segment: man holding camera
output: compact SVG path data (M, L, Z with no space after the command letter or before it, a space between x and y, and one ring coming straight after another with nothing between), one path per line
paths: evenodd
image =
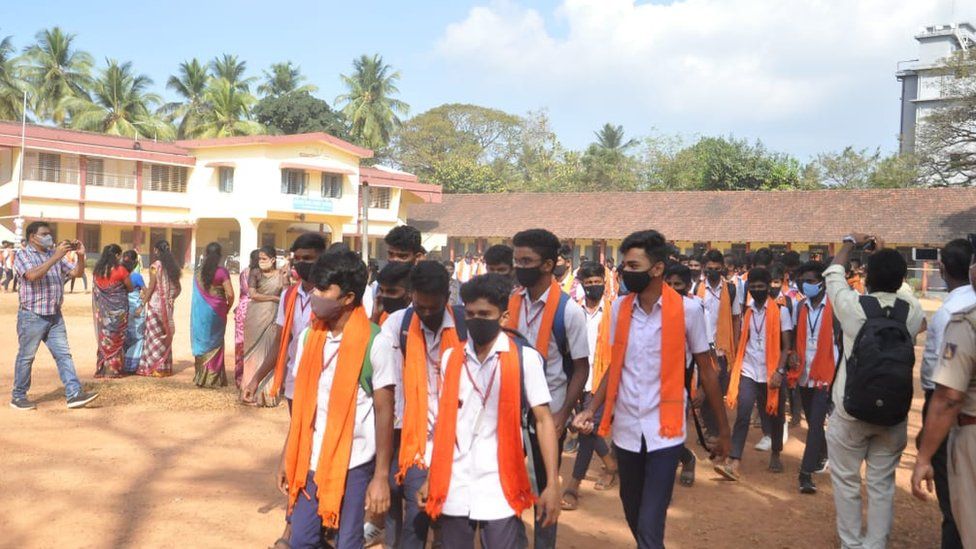
M911 404L911 382L914 363L914 340L923 325L924 314L910 287L905 282L907 262L896 250L886 249L876 237L857 233L846 236L833 262L823 273L827 295L843 333L843 354L834 382L832 397L835 408L828 424L827 441L836 512L837 530L843 547L881 548L886 545L894 513L895 471L907 442L907 414ZM846 266L855 247L868 254L866 274L866 296L849 287L846 277ZM868 504L866 532L862 535L861 470L865 463L866 467Z
M27 245L17 252L14 267L15 276L20 280L17 328L19 347L15 365L15 376L10 407L20 410L34 410L37 406L26 397L31 384L31 371L36 352L43 340L55 359L61 380L65 387L68 408L82 408L98 397L98 393L84 393L78 379L68 345L64 319L61 313L64 291L64 282L67 276L80 276L85 266L85 248L80 241L63 241L55 246L49 223L37 220L28 225L26 232ZM70 251L76 251L78 259L76 263L71 265L64 257Z

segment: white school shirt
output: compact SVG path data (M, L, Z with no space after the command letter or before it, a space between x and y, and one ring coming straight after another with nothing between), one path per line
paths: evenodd
M712 288L707 281L702 282L705 287L705 295L702 299L705 307L709 341L714 343L717 333L717 327L719 316L721 293L728 284L725 280L721 280L717 289ZM733 316L741 315L742 311L742 303L740 300L741 291L736 287L736 294L735 298L731 299L731 311ZM724 356L725 352L716 349L717 356Z
M480 362L470 339L465 348L466 358L460 377L456 438L449 490L443 508L443 514L477 520L497 520L516 515L503 494L498 468L498 405L501 381L499 354L509 350L510 340L502 334L495 341L485 361ZM550 400L541 354L526 346L522 354L523 385L528 405L534 407L547 404ZM492 388L483 407L481 398L471 382L472 377L478 385L479 391L484 395L490 383ZM453 349L447 349L442 358L442 372L446 372ZM479 423L478 417L483 414Z
M313 427L312 451L310 458L310 471L316 470L327 425L327 415L331 391L338 359L338 352L342 338L342 333L334 335L330 331L323 349L322 368L318 383L317 407ZM365 464L374 458L376 452L375 423L372 395L368 394L357 382L357 393L355 419L349 469ZM374 344L370 357L373 367L372 381L374 390L394 385L393 373L386 364L375 362L376 350ZM298 350L295 363L300 364L304 349L304 344ZM304 343L309 331L309 327L302 331L298 339Z
M934 313L928 325L925 348L923 354L923 359L920 371L921 385L924 390L935 390L935 384L932 379L940 358L944 333L950 319L953 314L967 309L976 304L976 293L970 283L949 292L941 307Z
M299 282L293 315L291 330L291 334L281 333L280 338L291 337L288 347L288 359L286 363L286 376L284 382L284 394L287 399L293 399L295 378L299 362L296 358L296 351L298 347L299 337L308 325L311 319L310 295ZM278 305L276 323L280 328L284 328L287 289L281 296Z
M810 299L805 300L795 307L793 323L795 327L799 325L799 315L807 315L807 336L805 356L803 360L803 370L798 381L798 386L811 387L816 387L816 383L809 378L812 366L817 350L820 332L825 322L833 323L833 318L824 316L827 300L825 295L819 305L814 308ZM836 364L839 355L837 345L831 342L834 364Z
M403 381L404 355L400 345L401 341L401 328L406 308L390 315L381 327L381 337L374 342L377 360L387 363L394 374L396 387L395 392L395 405L394 428L401 429L404 412L404 396ZM441 340L444 329L456 327L451 311L446 310L441 326L436 333L431 331L420 321L420 326L426 342L428 390L428 438L426 462L430 464L434 425L437 415L439 397L441 353Z
M765 333L766 323L766 314L765 307L760 311L754 302L749 306L753 312L748 328L749 334L740 374L759 383L768 383L768 377L766 359L766 345L767 338ZM780 305L780 328L781 332L793 330L793 320L788 308Z
M378 281L373 280L365 289L362 299L362 304L368 317L372 317L374 307L378 290Z
M589 352L589 372L584 390L587 392L595 392L598 388L592 386L593 376L593 367L600 325L603 315L605 301L601 299L595 311L592 314L584 305L583 309L586 317L587 340Z
M563 361L555 333L551 333L547 350L545 372L551 397L550 406L554 413L562 409L565 403L568 380L563 367ZM564 322L567 342L572 359L588 358L589 348L587 340L586 316L582 307L570 298L564 308ZM551 287L535 301L531 301L527 290L523 288L518 291L523 297L521 309L519 315L518 331L527 338L532 345L536 345L544 309Z
M667 438L660 436L661 367L662 311L661 299L653 305L651 313L646 313L635 298L624 364L613 414L612 437L615 445L630 452L640 452L642 436L648 452L680 445L685 441L685 424L679 437ZM695 300L683 298L686 348L692 355L709 351L706 323L702 306ZM615 300L611 313L611 342L616 339L615 329L621 306L625 297ZM687 400L683 390L683 399Z

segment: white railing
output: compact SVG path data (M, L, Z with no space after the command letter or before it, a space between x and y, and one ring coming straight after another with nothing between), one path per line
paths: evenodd
M77 168L55 167L44 167L28 162L25 171L24 178L29 180L68 184L78 184L80 179L80 172Z
M88 171L86 174L86 184L91 186L132 189L135 188L137 179L136 175L131 173L109 172L96 172Z

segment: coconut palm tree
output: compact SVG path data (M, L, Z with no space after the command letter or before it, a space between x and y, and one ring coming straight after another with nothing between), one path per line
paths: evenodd
M134 73L131 62L120 63L112 59L106 59L107 66L91 84L91 99L78 97L73 97L66 100L66 107L72 113L71 126L76 129L95 131L113 135L170 139L175 135L172 126L153 113L153 107L161 102L160 96L147 91L153 81L146 75Z
M88 96L87 90L91 82L90 73L93 63L91 55L74 47L75 34L66 34L58 26L38 32L35 37L36 43L26 48L25 55L29 63L25 69L25 76L32 89L33 103L32 108L39 117L49 119L60 125L64 126L70 114L65 105L68 98L84 98Z
M192 128L192 137L207 138L258 134L264 132L264 127L259 123L249 119L251 106L255 103L255 98L247 92L241 91L224 78L211 78L208 85L205 96L208 107L203 113L200 119L199 124Z
M231 86L239 91L245 92L249 92L250 86L254 81L254 77L244 77L246 70L246 61L240 61L236 55L226 53L219 57L215 57L210 63L210 68L214 77L225 79Z
M199 124L204 114L209 107L205 97L210 75L209 68L195 58L179 64L178 74L169 76L166 87L172 90L181 97L182 101L168 103L160 109L160 113L174 123L179 119L177 133L179 138L184 138L193 134L193 128Z
M352 76L342 75L341 78L348 91L337 98L337 102L344 103L343 112L352 125L351 134L356 141L370 148L380 148L388 143L393 129L400 125L401 121L398 115L406 115L409 111L409 105L393 97L399 93L396 83L400 78L400 73L385 63L379 55L368 56L363 55L353 61L354 70Z
M618 154L622 154L637 143L636 139L624 140L624 131L621 125L614 126L607 122L599 131L593 132L598 140L592 145L603 151Z
M306 91L313 94L317 89L315 85L300 83L307 79L302 75L298 66L294 65L290 61L279 63L275 63L270 66L270 70L263 71L265 82L258 86L257 91L266 96L278 96L297 91Z
M19 120L23 114L23 96L25 84L21 77L22 70L20 58L13 55L14 50L11 37L7 36L0 41L0 120Z

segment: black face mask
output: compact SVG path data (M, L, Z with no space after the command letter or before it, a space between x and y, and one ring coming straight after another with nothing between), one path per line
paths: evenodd
M781 287L770 287L769 290L769 295L774 299L775 299L779 296L781 291Z
M427 315L418 315L420 321L429 331L436 332L442 324L445 312L442 308L440 311Z
M390 314L403 309L409 305L408 298L404 296L398 298L384 297L382 299L383 312Z
M469 337L470 337L476 346L481 346L491 342L497 337L501 329L499 319L491 319L476 318L465 320Z
M690 270L691 276L693 281L696 281L700 279L701 275L701 270L699 269L692 269Z
M720 281L721 277L721 272L717 270L711 269L707 269L705 273L706 278L710 284L715 285Z
M538 282L542 275L541 268L539 267L517 267L515 270L516 279L521 287L533 287Z
M767 301L769 294L769 290L748 290L753 299L756 304L763 304Z
M680 289L676 288L672 288L676 291L675 292L682 296L687 296L688 292L688 287L685 287Z
M631 271L623 270L621 276L623 281L629 293L640 293L649 286L651 279L650 273L646 271Z
M605 291L605 286L601 284L592 285L584 286L585 297L590 300L594 301L598 301L602 299L604 295Z
M568 271L568 266L564 265L556 265L553 270L553 274L556 278L560 278Z
M294 269L298 275L301 280L308 281L311 273L312 268L314 264L310 262L306 262L296 262L294 265Z

